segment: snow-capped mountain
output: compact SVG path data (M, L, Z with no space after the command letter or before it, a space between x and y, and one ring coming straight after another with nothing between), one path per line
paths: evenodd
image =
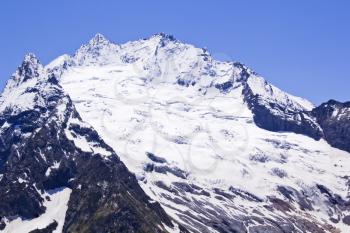
M99 197L95 197L95 207L124 203L114 193L131 193L137 206L145 204L150 216L144 219L136 213L133 218L136 224L126 225L124 229L137 225L140 232L156 231L223 232L350 232L350 170L348 166L350 159L349 104L332 101L317 107L306 100L286 93L271 84L249 68L237 62L223 62L214 60L208 51L180 42L172 36L161 33L148 38L123 44L115 44L98 34L86 44L80 47L74 55L62 55L43 68L32 55L27 56L23 64L30 63L29 67L20 69L9 81L0 100L0 133L8 148L15 142L12 138L21 136L18 142L30 147L33 151L45 149L31 159L29 163L42 168L42 175L51 172L65 164L51 158L52 148L38 145L40 139L36 136L36 129L23 123L17 125L16 121L31 121L27 114L34 109L50 109L48 118L43 114L33 115L42 120L39 126L49 131L46 121L55 123L54 134L44 134L41 139L60 135L53 141L64 149L65 160L73 163L88 152L87 158L99 157L97 164L102 163L125 165L138 178L138 185L126 169L116 170L101 187L101 182L105 175L95 176L100 173L98 165L89 164L88 170L77 171L63 183L54 179L55 187L44 185L46 176L32 178L31 192L26 189L22 193L30 193L38 190L36 199L31 195L23 203L36 202L35 215L25 215L21 212L12 212L0 203L0 215L6 225L5 230L17 223L13 216L35 219L46 214L42 207L48 205L42 196L54 188L66 193L61 197L69 206L66 214L63 206L59 219L52 217L44 223L45 227L55 219L58 225L56 231L70 232L79 231L78 225L87 220L74 217L78 198L84 197L83 184L90 184L94 192L108 192L107 201L100 204ZM9 176L7 168L9 159L20 155L19 150L15 148L0 151L0 182ZM119 186L120 177L129 177L134 192ZM62 97L48 98L51 88L59 89ZM126 207L134 213L133 199L128 199ZM114 225L105 220L110 232L118 232ZM66 100L72 110L68 111L58 102ZM22 167L21 163L14 159L11 169ZM73 116L59 117L59 112L73 112ZM19 179L19 173L14 173L11 179ZM73 149L66 149L67 140ZM59 141L62 136L66 140L63 144ZM89 228L88 232L96 232L95 228ZM5 180L6 184L11 184L12 180Z
M47 72L34 55L29 54L25 58L23 63L8 82L0 100L0 146L0 195L1 199L0 208L0 231L5 232L148 232L165 232L174 227L172 221L158 204L149 199L138 184L134 175L130 173L112 149L100 137L94 129L82 120L69 97L63 91L54 74Z

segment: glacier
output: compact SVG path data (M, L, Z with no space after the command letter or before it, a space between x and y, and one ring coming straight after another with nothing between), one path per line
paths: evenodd
M136 175L138 183L153 202L158 202L168 215L191 232L201 233L208 232L350 232L350 167L350 153L331 145L316 115L312 113L316 106L304 99L287 93L269 83L257 73L239 62L215 60L207 50L184 43L169 35L160 33L147 38L120 44L114 43L99 34L83 45L72 55L62 55L44 67L41 71L55 76L59 84L71 99L82 119L98 133L106 144L112 148L130 171ZM25 96L13 94L14 87L0 97L0 106L13 105L20 109L30 109L33 96L29 93ZM65 133L81 150L99 154L108 159L112 152L71 135L69 131ZM349 112L347 108L340 111L349 123ZM181 231L175 227L175 232Z

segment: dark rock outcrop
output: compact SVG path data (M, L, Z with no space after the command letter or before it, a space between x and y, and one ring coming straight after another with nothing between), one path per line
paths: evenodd
M264 129L276 132L292 132L305 135L317 140L323 138L333 147L350 152L350 102L343 103L333 100L331 100L315 108L311 111L302 110L292 107L294 106L281 105L278 103L271 101L263 96L258 95L254 95L249 85L245 84L244 86L243 93L244 99L254 115L254 121L256 125Z
M46 227L41 229L37 229L30 232L28 233L51 233L57 228L58 224L56 221L54 221Z
M343 103L333 100L331 100L313 109L311 113L317 120L318 124L323 128L324 137L331 146L350 152L350 102Z
M256 125L264 129L276 132L292 132L305 135L318 140L323 137L323 132L318 126L313 118L308 111L300 111L293 108L289 108L288 106L284 106L274 102L270 102L264 99L264 97L258 95L254 95L252 91L248 85L246 85L243 91L244 99L253 113L254 115L254 121Z

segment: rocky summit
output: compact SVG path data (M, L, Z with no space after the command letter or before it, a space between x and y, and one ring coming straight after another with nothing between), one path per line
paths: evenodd
M317 107L305 99L287 93L269 83L257 73L239 62L215 60L207 50L177 40L174 36L160 33L147 38L120 44L112 42L99 33L72 55L63 55L43 66L33 53L26 55L23 62L9 80L0 98L0 232L102 232L133 232L254 233L297 233L301 232L324 233L350 232L350 104L331 100Z

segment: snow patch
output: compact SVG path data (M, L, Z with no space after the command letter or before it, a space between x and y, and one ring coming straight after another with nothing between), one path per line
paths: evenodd
M68 188L60 188L62 189L57 189L46 192L43 196L44 200L45 200L44 205L46 209L45 213L36 218L27 220L19 218L17 218L11 221L6 221L6 228L1 232L8 233L19 232L24 233L29 232L36 229L41 229L46 227L54 221L58 223L57 229L52 232L55 233L61 233L63 228L66 212L67 211L69 198L72 190ZM50 202L45 198L47 195L50 199Z

